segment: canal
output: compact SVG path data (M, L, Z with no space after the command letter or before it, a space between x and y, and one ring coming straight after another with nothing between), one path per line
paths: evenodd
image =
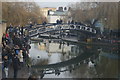
M109 46L98 46L90 45L78 44L55 39L51 40L47 39L42 39L42 40L35 42L37 41L32 41L31 45L30 54L30 63L31 67L30 70L30 74L35 76L40 77L42 73L44 74L44 78L116 78L120 77L119 69L118 69L120 57L118 54L119 53L118 46L113 46L115 47Z

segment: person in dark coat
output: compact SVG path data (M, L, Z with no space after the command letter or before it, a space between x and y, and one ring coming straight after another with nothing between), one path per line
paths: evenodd
M3 34L2 39L2 43L4 47L4 43L7 44L9 43L9 40L6 36L6 34Z
M60 74L60 73L59 69L55 69L55 75L59 76Z
M73 21L72 19L71 24L74 24L74 20Z
M5 34L3 34L2 39L2 44L5 40L6 43L6 38Z
M56 23L59 24L59 20L57 18Z
M5 74L5 77L8 78L8 72L9 62L7 54L5 57L4 55L3 65L5 66L3 66Z
M27 56L27 52L25 47L23 47L22 51L23 49L23 57L25 63L28 57Z
M29 36L25 36L24 39L27 44L29 40Z
M18 71L20 63L19 65L19 59L17 55L15 54L14 53L13 60L13 64L14 74L14 78L17 78Z
M61 18L59 22L60 22L61 25L62 23L62 19Z
M4 61L4 58L7 54L7 52L5 48L2 48L2 61Z
M14 51L17 56L20 50L20 47L17 45L15 45L14 50Z
M23 35L24 34L24 30L22 29L24 29L22 25L21 30L21 34Z
M15 35L15 37L13 39L13 43L14 45L18 45L20 48L22 45L22 43L20 39L19 35Z

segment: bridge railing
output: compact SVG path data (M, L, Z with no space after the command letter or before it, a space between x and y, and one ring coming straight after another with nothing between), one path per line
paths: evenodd
M95 34L97 33L95 29L93 28L82 25L68 24L62 24L54 25L50 24L49 26L44 26L40 27L42 26L35 28L34 28L31 30L29 30L29 34L30 36L34 36L38 34L45 33L43 32L48 32L54 30L80 30L85 32L89 32Z
M82 64L85 62L88 62L89 60L93 60L93 56L95 55L94 51L90 51L90 53L89 54L85 54L83 53L75 58L73 58L69 60L66 61L53 64L43 65L33 65L30 67L34 70L33 68L39 69L40 71L43 70L45 71L44 74L51 74L56 73L56 71L62 72L67 71L69 71L79 68L81 65Z

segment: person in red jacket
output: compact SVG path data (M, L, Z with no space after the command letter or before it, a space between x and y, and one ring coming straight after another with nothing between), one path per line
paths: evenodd
M6 33L6 37L8 40L9 36L9 35L10 34Z

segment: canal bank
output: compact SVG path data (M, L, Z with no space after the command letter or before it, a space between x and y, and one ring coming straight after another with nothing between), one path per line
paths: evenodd
M51 40L62 41L60 40L67 42L71 42L72 43L84 45L97 46L107 46L112 47L110 46L119 47L120 45L120 43L118 43L106 42L102 41L104 42L98 42L100 41L94 42L96 41L89 42L85 41L87 42L83 41L80 41L76 39L70 38L60 38L62 39L54 38L31 38L31 40L36 42L41 41L43 41L43 39Z

